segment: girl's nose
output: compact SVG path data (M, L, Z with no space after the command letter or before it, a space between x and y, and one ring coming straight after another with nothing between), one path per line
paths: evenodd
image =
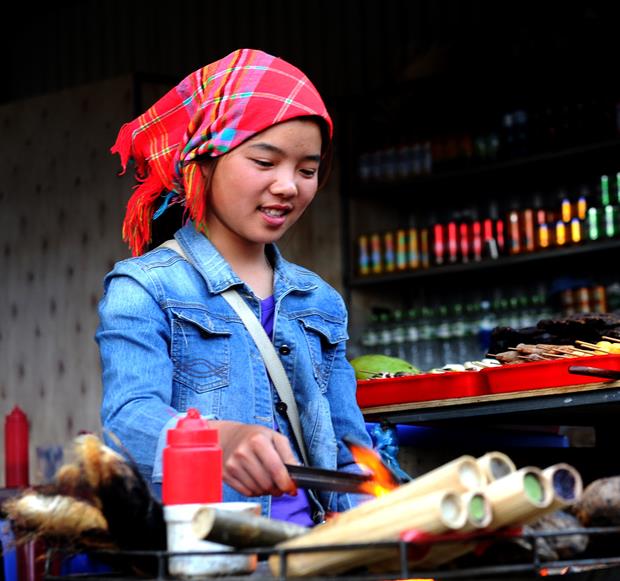
M270 188L271 192L275 195L286 196L293 196L298 193L296 181L293 173L287 171L283 171L278 173Z

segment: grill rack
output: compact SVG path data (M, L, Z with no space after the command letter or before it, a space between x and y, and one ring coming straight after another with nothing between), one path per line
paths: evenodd
M223 581L254 580L284 581L291 579L319 580L334 579L345 581L382 581L408 579L432 579L436 581L456 579L477 580L532 579L544 576L561 576L571 580L620 580L620 550L616 556L600 557L588 557L565 560L543 561L540 557L537 539L575 535L598 537L606 535L620 535L620 526L564 529L555 531L532 531L524 532L518 529L509 529L475 535L475 541L495 543L501 541L520 539L530 542L532 547L531 558L520 563L499 565L495 564L455 568L449 562L442 568L431 570L417 570L409 565L407 559L408 549L428 544L429 541L394 541L355 543L284 549L278 548L252 548L221 552L119 551L88 551L89 556L98 557L151 558L157 561L157 574L140 576L121 572L54 574L53 570L59 556L70 556L75 553L62 548L49 548L46 553L43 575L45 581L175 581L180 578L167 575L167 561L171 557L257 554L260 561L255 572L243 575L227 575L217 576ZM340 575L326 575L302 578L287 575L287 556L298 553L350 550L366 550L370 548L398 549L400 568L396 573L372 573L364 570ZM265 559L274 554L281 556L281 567L277 575L272 574ZM453 538L439 538L432 543L456 542ZM205 576L199 579L209 579Z

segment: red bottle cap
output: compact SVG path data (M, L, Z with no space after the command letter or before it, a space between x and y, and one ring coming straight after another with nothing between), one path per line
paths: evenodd
M208 421L201 417L199 411L194 408L190 408L187 413L186 417L180 419L177 424L176 428L169 430L167 434L167 444L175 446L218 445L218 434L217 430L209 428Z

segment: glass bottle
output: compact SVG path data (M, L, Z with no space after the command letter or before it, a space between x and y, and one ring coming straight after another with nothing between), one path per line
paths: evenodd
M491 335L497 324L496 314L492 310L491 302L488 300L482 300L480 303L480 316L478 330L478 343L480 355L484 357L489 349L491 339Z
M406 331L405 336L405 346L407 355L406 360L416 367L421 368L420 357L418 347L419 338L418 319L418 309L412 308L407 311L405 319L405 327Z
M404 317L402 310L396 308L393 313L391 329L391 346L390 351L394 357L397 357L406 361L408 356L405 343L406 341L406 329Z

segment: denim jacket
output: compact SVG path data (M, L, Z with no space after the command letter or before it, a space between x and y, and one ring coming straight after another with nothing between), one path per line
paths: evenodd
M161 461L166 431L179 415L194 406L206 417L273 427L275 419L281 431L294 441L290 425L275 408L279 400L270 383L262 357L240 318L220 294L233 286L259 317L260 301L237 276L209 240L189 223L174 236L195 267L170 248L160 247L141 256L120 261L104 280L104 293L99 306L100 323L95 336L100 350L103 378L102 422L105 433L110 432L122 443L156 491L162 479ZM273 340L294 391L310 465L348 471L358 471L342 438L349 435L363 444L372 446L355 395L356 383L353 370L345 356L347 336L347 314L342 297L319 276L284 259L274 245L267 247L274 269L275 320ZM321 511L345 511L362 499L356 495L330 492L319 494ZM247 500L243 495L224 485L224 501ZM270 496L260 498L264 515L270 513Z

